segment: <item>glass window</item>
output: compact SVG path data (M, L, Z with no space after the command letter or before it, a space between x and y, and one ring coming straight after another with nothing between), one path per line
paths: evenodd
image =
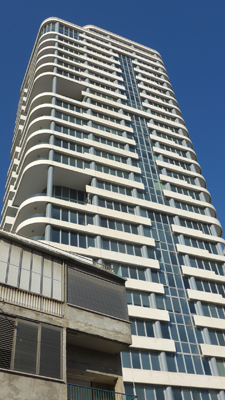
M88 240L88 247L95 247L95 238L91 236L87 238Z
M77 234L73 233L71 233L71 238L70 236L71 241L71 245L77 247Z
M181 354L177 354L176 357L178 367L178 371L182 373L183 372L185 372L184 362L183 360L183 356Z
M86 236L85 235L81 235L80 233L79 238L79 247L84 248L86 248Z
M145 399L144 394L144 387L141 385L135 385L136 391L136 395L137 395L139 400L143 400Z
M182 400L181 391L182 390L173 388L174 400Z
M168 328L168 324L164 323L161 322L161 326L162 336L163 338L170 339L169 331Z
M135 246L135 255L141 257L141 247L139 246Z
M200 400L200 395L199 391L195 390L192 390L193 400Z
M131 245L127 245L127 254L132 255L133 255L133 246Z
M154 337L153 323L149 321L147 321L146 324L146 328L147 336L150 337Z
M131 368L130 355L129 351L124 351L120 354L122 354L122 363L124 368Z
M185 355L184 355L187 371L189 373L194 374L194 370L192 361L191 356Z
M140 293L136 292L135 293L134 291L133 296L134 305L139 306L141 306L141 298Z
M225 376L225 369L224 362L219 360L217 360L217 365L220 376Z
M71 211L70 214L70 222L77 224L77 213L73 211Z
M131 292L130 291L126 291L126 296L127 302L128 304L132 304L132 299Z
M53 207L52 216L54 218L59 220L60 218L60 208L56 207Z
M164 390L162 388L158 387L156 387L155 392L156 392L156 396L157 400L165 400L164 394Z
M116 241L111 241L111 251L119 252L118 251L118 245Z
M166 358L167 358L168 371L169 370L171 372L176 372L176 367L175 363L174 356L173 354L167 354Z
M78 224L83 225L85 225L85 215L83 214L78 214Z
M123 243L119 243L119 252L124 253L126 253L125 245Z
M137 323L137 331L139 336L145 336L145 332L144 323L142 320L138 320Z
M132 360L133 368L141 369L139 368L141 368L139 356L139 352L135 351L132 351L131 356L132 356Z
M68 238L69 236L67 231L62 231L61 234L61 243L66 244L68 244Z
M137 335L136 328L136 326L135 321L130 319L131 325L131 335Z
M149 370L150 368L149 356L148 354L143 352L141 355L142 364L142 368L145 369Z
M205 374L207 375L211 375L211 371L209 363L209 360L205 358L204 360L204 358L202 359L204 370L205 370Z
M137 279L137 272L135 268L131 268L130 266L130 278L135 279ZM127 248L128 250L128 246L127 244ZM129 253L127 254L131 254L133 253Z
M145 389L146 395L146 399L149 400L154 400L155 396L154 398L154 389L149 387L146 387Z
M109 241L107 240L102 239L102 248L105 250L109 250Z
M163 298L161 295L155 295L157 307L159 309L164 309L164 305Z
M152 369L154 370L158 370L158 371L160 370L159 359L158 354L156 353L152 353L151 355Z
M143 306L146 307L150 307L149 299L149 295L147 293L143 293L145 294L142 294L142 298Z
M62 209L62 220L64 221L68 221L68 210Z

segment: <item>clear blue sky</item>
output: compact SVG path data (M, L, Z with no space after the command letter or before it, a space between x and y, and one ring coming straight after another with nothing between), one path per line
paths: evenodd
M47 17L56 16L81 26L88 24L95 25L155 49L160 52L166 67L198 158L207 182L207 187L212 196L212 203L217 208L218 218L225 230L225 130L224 126L225 84L225 0L146 0L139 1L125 0L63 0L0 0L1 42L1 62L0 66L1 94L1 137L0 158L1 162L0 171L0 209L10 160L9 156L14 127L20 88L25 71L40 24Z

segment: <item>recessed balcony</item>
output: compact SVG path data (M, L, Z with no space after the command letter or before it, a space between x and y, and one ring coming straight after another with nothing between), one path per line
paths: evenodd
M43 192L47 185L47 172L50 165L54 166L53 185L58 186L62 186L78 190L85 191L86 185L89 185L93 174L92 170L86 168L84 169L73 167L67 165L49 161L39 158L38 161L34 161L29 164L23 171L20 178L14 200L14 205L18 206L24 201L32 196Z
M40 93L52 92L52 80L55 75L57 78L57 94L74 99L75 100L82 101L82 91L86 89L86 85L82 82L76 81L70 78L65 77L50 71L46 71L44 72L41 68L42 71L39 70L40 75L37 76L34 81L33 88L31 94L29 98L29 102ZM53 69L54 63L52 67Z

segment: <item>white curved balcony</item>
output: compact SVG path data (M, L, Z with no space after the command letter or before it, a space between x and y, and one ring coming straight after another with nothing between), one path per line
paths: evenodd
M147 84L153 84L165 89L169 89L167 90L172 91L172 86L169 81L165 81L164 79L159 76L155 77L157 76L150 75L147 77L142 75L142 74L139 70L135 70L134 68L134 70L136 74L136 79L138 82L139 83L140 81ZM168 86L164 86L165 83Z
M38 47L37 59L36 62L38 66L39 59L44 56L52 56L50 55L54 54L55 50L58 50L58 47L55 45L58 43L57 39L53 38L52 39L48 39L40 43Z
M211 203L211 196L209 192L206 188L199 186L191 184L190 184L184 180L176 178L171 177L167 175L160 174L159 177L161 182L165 183L169 183L178 187L185 188L195 192L200 193L200 192L204 193L205 197L207 203ZM173 191L171 192L175 193L177 192Z
M189 176L193 178L198 178L202 187L206 188L206 182L203 176L199 172L201 172L201 170L198 172L195 172L185 169L182 167L175 164L171 164L164 161L162 161L158 159L157 161L156 159L156 163L158 167L173 171L174 172L181 173L181 174ZM199 167L195 169L198 169L199 171L200 167Z
M49 31L47 32L46 32L40 35L42 36L39 37L38 44L40 45L47 40L54 40L58 34L56 31Z
M200 230L189 228L174 224L174 225L171 226L174 233L181 234L188 237L195 238L203 240L208 241L215 243L220 243L223 245L225 245L225 239L224 239L221 237L214 236L206 234L205 234Z
M164 138L160 136L156 135L152 133L151 132L150 137L154 142L158 142L184 151L189 151L193 153L197 160L196 154L193 149L193 146L191 140L188 138L187 138L180 134L178 134L174 132L166 130L166 133L165 130L166 128L159 127L152 124L148 124L152 127L154 127L154 129L153 130L162 132L162 128L164 131L163 133L170 137L171 137L171 140L169 139ZM185 139L188 143L188 145L185 145L177 143L173 140L172 139L172 138L182 140L184 140Z
M170 158L186 163L191 164L195 164L193 165L200 167L198 168L201 172L201 168L197 161L191 158L184 157L174 152L157 147L154 146L153 148L153 152L157 154L161 154L166 156L166 157Z
M217 255L213 253L211 253L207 250L202 250L202 249L184 245L178 244L176 244L176 246L178 253L185 254L199 258L210 260L213 262L217 261L220 262L225 262L225 256ZM210 293L206 292L206 296L207 295Z
M34 214L33 219L32 217L23 222L17 227L16 232L17 233L27 237L34 238L36 238L36 240L44 240L45 230L45 228L49 221L49 219L43 216L36 216L36 218Z
M141 91L145 91L148 93L154 93L159 95L157 96L161 96L168 99L169 100L176 100L175 96L171 89L164 87L153 82L152 81L151 85L146 85L139 83L138 82L138 87L140 90L140 94L141 96Z
M191 196L167 190L164 189L163 192L165 197L168 198L172 198L175 200L185 203L195 206L203 208L208 208L210 212L211 216L216 217L216 211L214 207L211 203L205 202L198 200L192 198Z
M177 112L180 112L179 108L175 99L171 99L167 96L152 89L151 92L146 93L142 92L144 91L140 92L140 97L141 95L143 105L146 105L144 101L145 101L145 99L149 101L150 103L153 102L157 101L161 106L169 105L176 109ZM167 101L163 101L164 98Z
M24 221L30 218L30 216L35 216L33 215L38 214L44 216L46 211L46 207L47 203L51 201L51 198L47 197L45 193L36 193L36 194L30 197L23 202L17 210L16 216L15 217L13 226L13 230L16 231L18 226Z

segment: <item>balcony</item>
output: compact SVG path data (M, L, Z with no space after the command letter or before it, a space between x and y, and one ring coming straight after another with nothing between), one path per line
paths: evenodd
M132 400L137 399L137 396L121 393L116 392L107 390L94 388L71 384L67 384L67 400Z

